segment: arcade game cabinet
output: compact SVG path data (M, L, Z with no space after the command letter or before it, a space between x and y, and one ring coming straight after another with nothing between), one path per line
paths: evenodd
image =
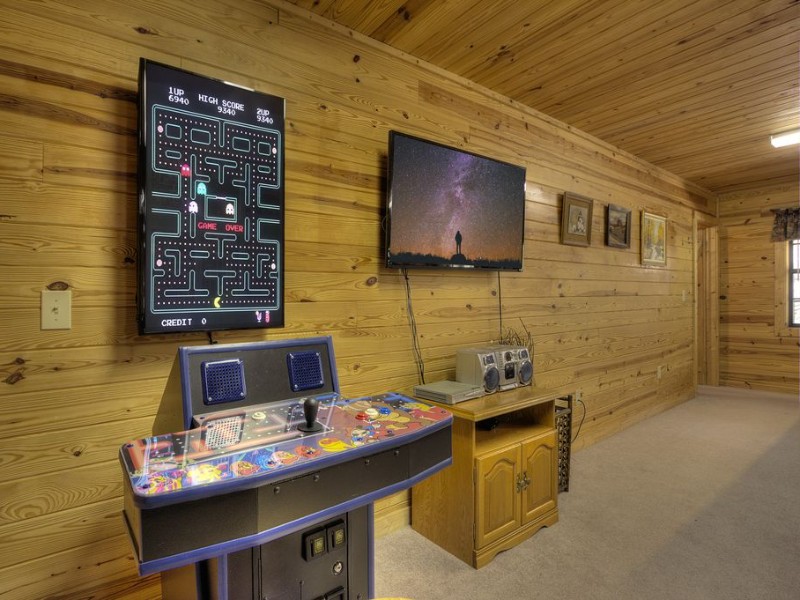
M367 600L373 596L373 501L407 488L450 464L452 416L446 411L394 392L352 399L340 396L331 338L323 337L295 340L179 348L152 437L125 443L120 450L124 487L124 514L141 575L161 572L164 600L191 598L197 600Z

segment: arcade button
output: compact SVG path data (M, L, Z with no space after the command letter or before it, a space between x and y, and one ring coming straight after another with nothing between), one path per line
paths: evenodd
M328 543L328 547L332 550L340 548L346 545L347 539L346 527L344 522L340 521L328 526L327 531Z
M308 561L323 555L327 552L326 530L318 530L313 532L308 533L303 536L303 555L305 560Z
M358 412L355 416L356 419L362 421L366 421L369 419L368 415L364 412Z
M255 421L262 421L266 419L266 413L262 411L257 411L253 413L252 412L251 418Z
M374 419L378 417L379 416L379 412L377 409L373 408L369 408L364 411L366 414L370 419Z
M378 411L381 415L386 416L391 414L391 409L387 407L383 406L378 408Z

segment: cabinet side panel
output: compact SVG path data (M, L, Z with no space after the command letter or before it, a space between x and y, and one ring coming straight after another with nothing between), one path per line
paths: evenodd
M417 531L444 549L470 564L472 559L474 514L473 497L474 424L466 420L455 417L452 428L453 460L452 465L433 475L412 488L412 527Z

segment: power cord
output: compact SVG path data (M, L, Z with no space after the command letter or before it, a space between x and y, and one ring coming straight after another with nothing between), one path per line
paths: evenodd
M577 397L575 399L580 403L583 409L583 413L575 434L572 440L573 444L577 439L579 434L587 413L587 409L585 404L581 398Z
M500 343L503 343L503 316L502 293L500 272L498 269L497 274L498 303L499 315Z
M410 282L407 269L403 268L401 271L404 277L405 282L407 306L407 312L412 334L412 340L413 350L417 368L419 380L421 384L425 384L424 364L419 346L416 322L412 304Z

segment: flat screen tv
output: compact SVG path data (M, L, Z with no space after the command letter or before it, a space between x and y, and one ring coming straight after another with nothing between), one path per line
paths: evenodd
M250 328L283 327L284 185L284 99L143 59L140 63L139 146L139 279L138 310L139 326L141 333L162 333Z
M389 133L387 223L386 232L386 265L391 268L444 267L501 270L522 270L523 257L526 168L394 131Z

